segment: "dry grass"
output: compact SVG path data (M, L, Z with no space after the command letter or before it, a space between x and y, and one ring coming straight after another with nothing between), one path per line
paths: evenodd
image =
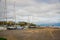
M20 30L9 30L1 31L0 33L0 37L8 38L6 39L8 40L60 40L60 34L59 36L60 32L60 29L55 29L57 28L53 29L55 28L44 28L42 29L32 29Z

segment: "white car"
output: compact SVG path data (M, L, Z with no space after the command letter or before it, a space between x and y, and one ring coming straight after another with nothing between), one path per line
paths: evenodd
M7 30L7 28L5 27L0 27L0 30Z
M15 27L10 26L12 27L7 27L8 30L15 30L17 28Z
M15 27L19 30L24 28L23 27L19 26Z

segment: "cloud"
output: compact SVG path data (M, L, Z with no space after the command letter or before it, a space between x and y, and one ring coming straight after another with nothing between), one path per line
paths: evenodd
M18 21L24 21L36 23L38 22L45 23L54 23L52 22L56 23L54 22L60 22L60 17L59 19L60 15L60 1L59 0L55 1L57 0L7 0L7 17L11 19L7 19L10 20L15 20L12 18L15 18L15 17L14 12L16 14L16 19ZM15 3L15 9L14 8L14 1ZM1 10L3 9L0 9L1 12L0 13L2 15L1 11L2 12ZM15 10L16 11L15 12L13 11ZM0 6L0 8L1 8L1 7Z
M60 2L60 0L35 0L36 2L41 3L41 2L50 4L55 3L56 3Z

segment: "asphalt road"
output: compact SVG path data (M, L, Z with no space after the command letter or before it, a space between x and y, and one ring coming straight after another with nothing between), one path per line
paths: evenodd
M7 38L7 40L60 40L60 29L51 29L45 28L47 29L33 29L21 30L10 30L0 31L0 37Z

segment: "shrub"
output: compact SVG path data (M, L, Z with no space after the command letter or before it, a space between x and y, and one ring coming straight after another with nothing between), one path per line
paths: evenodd
M8 40L5 38L0 38L0 40Z

